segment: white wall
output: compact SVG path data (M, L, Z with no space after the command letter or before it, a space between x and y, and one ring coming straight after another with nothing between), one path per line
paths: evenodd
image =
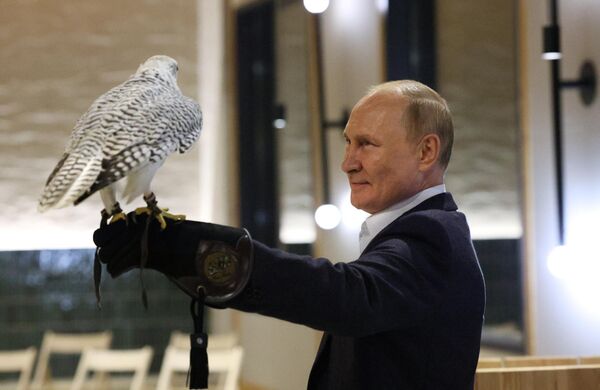
M530 330L531 352L541 354L597 354L600 349L600 305L597 300L600 296L600 259L595 248L591 247L597 240L600 205L600 135L598 127L600 120L600 98L588 107L584 107L575 91L563 91L565 221L565 243L574 252L564 264L572 272L562 279L551 274L547 266L547 256L558 243L558 237L550 97L550 65L540 59L542 36L542 26L548 23L546 2L528 1L524 3L526 45L523 51L526 56L523 82L525 90L524 105L526 142L525 146L527 231L531 326ZM600 35L600 3L590 0L571 0L560 2L560 22L562 26L562 79L572 79L577 76L580 63L587 57L600 64L600 49L594 37Z

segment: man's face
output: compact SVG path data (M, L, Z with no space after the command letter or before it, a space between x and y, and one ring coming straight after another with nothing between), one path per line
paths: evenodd
M383 210L402 200L406 199L420 191L419 152L417 145L408 141L406 132L401 119L407 104L406 99L395 95L380 93L362 98L354 108L345 130L346 146L342 169L347 174L351 190L351 202L355 207L370 213L375 213Z

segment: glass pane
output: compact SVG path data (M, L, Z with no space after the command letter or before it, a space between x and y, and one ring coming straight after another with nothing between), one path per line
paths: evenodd
M308 62L307 25L306 14L300 2L279 2L276 8L275 26L276 68L276 100L284 110L285 124L281 129L275 128L278 147L278 167L280 218L279 238L283 244L298 244L314 242L316 235L316 230L313 218L313 209L314 205L310 141L310 120L308 100ZM279 113L283 110L274 110Z

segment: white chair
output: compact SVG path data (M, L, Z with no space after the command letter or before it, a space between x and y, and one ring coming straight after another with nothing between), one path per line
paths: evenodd
M217 386L226 390L236 390L241 368L243 353L243 349L239 345L231 348L217 349L208 349L208 354L209 374L217 373L222 374L222 386ZM189 368L189 361L190 355L189 348L178 348L170 344L166 349L161 368L157 382L156 390L169 390L171 385L172 373L186 373Z
M170 336L169 342L168 346L172 346L176 348L183 349L189 349L190 347L190 334L179 331L173 331Z
M49 365L50 356L54 354L71 355L81 354L87 348L92 348L105 349L110 347L112 339L112 332L108 331L89 333L56 333L52 331L46 331L43 338L33 381L33 388L40 389L50 381L51 377L50 369L48 369Z
M208 349L208 353L209 371L212 373L223 373L223 390L236 390L240 374L243 355L243 348L239 346L227 349Z
M19 373L19 378L15 390L27 390L29 387L31 374L37 350L33 347L21 350L0 351L0 372L7 373Z
M149 368L153 354L153 348L146 346L139 349L114 350L104 349L86 349L83 353L80 361L73 381L70 390L80 390L83 388L88 372L117 373L133 372L133 376L129 390L141 390L148 373Z

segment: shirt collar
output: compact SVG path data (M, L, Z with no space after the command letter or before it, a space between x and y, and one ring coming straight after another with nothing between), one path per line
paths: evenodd
M441 184L426 189L418 193L411 197L393 205L388 208L370 216L363 222L359 236L359 240L360 252L362 253L374 237L388 225L400 216L424 201L432 197L441 193L446 192L445 184Z

